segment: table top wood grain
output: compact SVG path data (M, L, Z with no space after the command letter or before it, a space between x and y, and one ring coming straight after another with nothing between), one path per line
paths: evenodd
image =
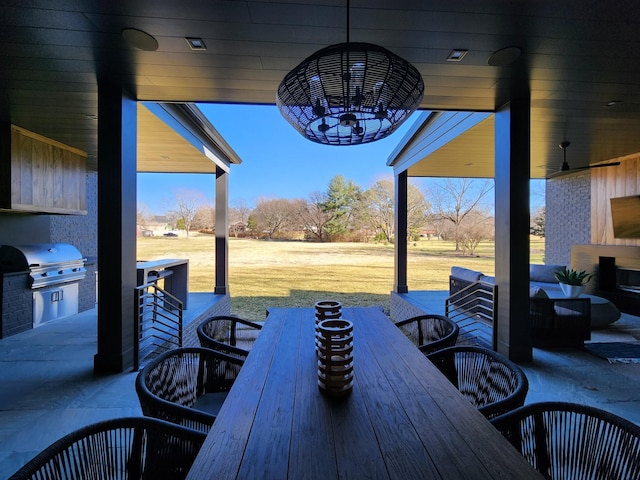
M433 478L450 479L541 478L526 461L422 354L378 308L344 308L342 317L354 323L354 384L352 392L344 398L331 398L320 392L317 383L317 362L314 345L314 308L271 309L267 320L187 477L192 480L215 479L412 479Z

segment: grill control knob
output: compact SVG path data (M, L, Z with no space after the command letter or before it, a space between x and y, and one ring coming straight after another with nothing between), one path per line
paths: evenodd
M41 275L44 277L48 276L48 272L43 272Z
M64 270L60 270L59 269L58 274L62 275L64 272Z

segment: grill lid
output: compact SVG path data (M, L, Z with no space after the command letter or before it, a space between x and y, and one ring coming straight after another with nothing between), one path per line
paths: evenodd
M34 267L43 267L51 265L79 261L84 262L86 261L76 247L70 244L62 243L46 243L42 244L14 245L15 246L3 245L0 249L0 270L4 272L13 272L29 270Z
M86 274L85 264L86 260L75 246L64 243L48 243L42 244L16 245L12 246L4 245L0 247L0 272L10 273L28 271L31 279L31 288L37 288L58 283L82 279Z

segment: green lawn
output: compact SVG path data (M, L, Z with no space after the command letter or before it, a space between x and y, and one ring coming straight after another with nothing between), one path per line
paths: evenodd
M341 301L344 306L357 305L379 305L389 309L390 292L393 288L394 262L394 245L351 243L317 243L255 240L230 238L229 243L229 278L232 313L254 320L263 320L267 306L291 307L296 306L312 306L317 300L330 298ZM450 242L425 239L408 245L408 284L410 290L447 290L450 268L454 265L464 266L490 275L494 273L494 243L481 244L473 258L455 251L455 245ZM193 292L212 292L214 283L214 236L192 234L191 238L140 237L137 244L137 258L147 260L163 258L189 258L189 290ZM543 263L544 240L531 238L531 263Z

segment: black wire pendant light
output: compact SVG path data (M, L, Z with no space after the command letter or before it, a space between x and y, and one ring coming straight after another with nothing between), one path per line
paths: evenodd
M365 43L349 43L349 4L347 0L347 42L323 48L306 59L284 77L278 88L276 102L283 117L304 136L314 142L331 145L355 145L379 140L391 134L419 107L424 94L424 84L420 73L409 63L381 46Z

